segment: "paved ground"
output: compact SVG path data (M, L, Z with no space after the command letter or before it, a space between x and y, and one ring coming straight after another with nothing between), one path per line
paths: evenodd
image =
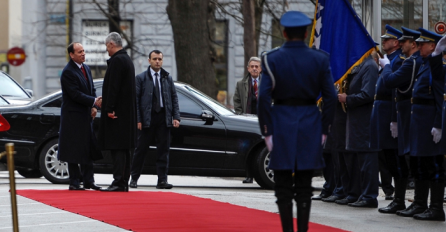
M317 201L313 202L311 218L312 222L328 225L351 231L399 231L403 232L414 231L446 231L446 222L424 222L415 220L411 218L402 218L397 216L380 214L376 209L360 209ZM241 184L242 178L225 178L178 176L170 176L168 181L176 186L171 190L163 190L197 196L271 212L277 213L273 191L260 189L257 184ZM120 228L75 214L64 211L18 196L19 221L20 231L30 232L57 231L71 232L86 231L105 231L110 232L127 231ZM7 171L0 171L0 232L7 231L12 231L12 223L9 192L9 180ZM26 179L17 174L17 189L66 189L67 185L53 185L43 178L33 179ZM130 191L155 191L156 177L149 175L143 175L140 180L138 189ZM111 175L102 175L96 175L96 183L106 187L112 180ZM313 178L313 186L320 189L323 183L323 178ZM385 206L391 201L385 201L383 192L379 198L379 207ZM407 195L408 199L414 196L411 189ZM313 193L318 194L319 190Z

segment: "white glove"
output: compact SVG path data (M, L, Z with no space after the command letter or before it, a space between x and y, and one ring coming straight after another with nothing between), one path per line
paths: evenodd
M442 129L440 129L433 127L431 131L431 133L433 136L433 140L436 144L437 143L441 140L442 134Z
M271 152L273 148L273 144L272 135L268 135L270 136L266 136L264 139L267 146L267 149Z
M391 122L390 124L390 128L391 134L393 138L397 138L398 137L398 133L397 122Z
M322 135L322 140L321 145L323 146L325 144L327 137L327 135L323 134Z
M437 44L435 49L433 53L432 52L432 56L436 56L442 53L446 48L446 36L443 36L443 38L441 38Z
M387 59L387 55L383 55L385 56L383 58L379 58L379 62L381 67L383 68L386 66L384 65L390 64L390 62L388 58Z

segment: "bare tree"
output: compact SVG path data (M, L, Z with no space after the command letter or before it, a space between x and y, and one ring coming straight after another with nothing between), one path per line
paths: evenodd
M244 21L243 27L244 29L243 39L244 45L244 64L247 64L251 56L257 56L257 50L256 52L257 45L255 27L256 23L255 12L255 4L253 0L243 0L242 3L243 3L242 8L242 13ZM245 76L247 73L246 68L245 70Z

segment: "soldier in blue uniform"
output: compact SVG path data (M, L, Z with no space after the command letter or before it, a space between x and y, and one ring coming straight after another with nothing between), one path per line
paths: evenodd
M394 97L395 89L390 89L385 87L381 75L378 79L375 91L374 104L371 120L371 135L370 148L383 150L379 152L380 168L382 188L386 195L386 200L393 200L392 194L394 189L389 182L386 186L386 173L390 173L390 181L394 176L390 170L396 166L396 158L398 154L398 149L397 131L392 132L392 125L395 130L397 121L398 120L391 118L396 116ZM387 57L391 62L392 71L396 71L401 65L404 59L404 58L401 54L401 47L398 38L402 37L402 32L386 24L386 33L381 36L382 40L382 47ZM398 181L395 178L395 183Z
M297 205L298 231L307 231L311 204L312 189L311 182L314 170L325 167L322 155L323 144L329 131L329 127L333 119L336 96L329 61L329 56L324 52L311 49L303 42L307 35L306 27L313 22L302 13L297 11L289 11L282 16L280 22L284 29L283 34L286 40L282 47L271 51L262 56L262 68L265 72L260 84L258 99L258 113L260 130L265 137L266 144L271 153L269 168L274 170L275 190L283 231L293 231L292 199L296 201ZM320 94L324 102L321 114L316 104L317 99Z
M391 61L386 57L380 59L380 63L383 68L381 75L381 78L385 87L390 89L397 88L395 102L396 100L397 105L398 143L398 155L396 158L396 163L391 170L398 181L395 183L397 187L394 199L387 207L379 209L379 212L384 213L389 213L393 214L406 208L404 200L405 198L406 186L409 170L404 156L410 152L410 140L409 133L411 113L411 101L413 84L416 74L417 74L422 62L422 58L419 54L417 42L414 41L420 36L420 32L403 27L402 26L403 35L397 40L400 40L402 44L402 53L407 57L404 61L400 68L396 70L392 70ZM422 187L421 183L418 187Z

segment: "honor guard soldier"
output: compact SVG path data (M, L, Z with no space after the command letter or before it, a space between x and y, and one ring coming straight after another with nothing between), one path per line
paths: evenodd
M371 137L370 148L382 150L379 154L380 163L379 164L380 168L382 188L386 195L386 200L392 200L393 187L391 186L391 178L397 176L390 171L390 166L396 166L396 162L398 154L397 125L396 114L396 105L394 100L395 96L395 89L385 88L381 74L377 82L374 99L374 106L372 111L371 124ZM402 32L386 24L386 33L381 36L382 40L382 48L390 62L390 64L392 71L396 71L401 65L404 60L404 58L401 53L401 47L398 38L402 37ZM386 185L385 180L388 179L390 183ZM398 177L394 179L397 182Z
M271 51L262 56L262 68L265 72L260 83L258 101L258 108L259 126L271 155L269 168L274 170L275 194L282 224L283 231L293 232L293 197L297 204L298 231L307 231L311 204L312 189L311 182L314 170L324 168L324 163L322 156L322 146L329 131L329 127L333 119L336 96L329 61L329 56L324 52L308 48L304 41L307 35L306 27L313 22L305 15L297 11L289 11L282 16L280 23L284 27L283 34L286 40L282 47ZM321 114L315 102L321 94L324 102Z
M422 63L422 58L419 53L417 43L415 40L420 36L420 32L403 27L402 26L403 35L398 39L402 44L402 53L407 57L404 61L400 68L396 70L392 70L392 66L390 60L386 57L380 59L380 63L383 68L381 75L382 80L386 88L396 88L396 99L395 97L397 112L398 138L398 155L396 165L391 165L390 167L395 176L398 180L395 184L395 193L394 200L387 207L379 209L379 212L394 214L398 211L406 208L404 200L405 198L406 186L409 170L404 156L410 152L410 138L409 133L411 113L411 102L413 83L416 75Z

